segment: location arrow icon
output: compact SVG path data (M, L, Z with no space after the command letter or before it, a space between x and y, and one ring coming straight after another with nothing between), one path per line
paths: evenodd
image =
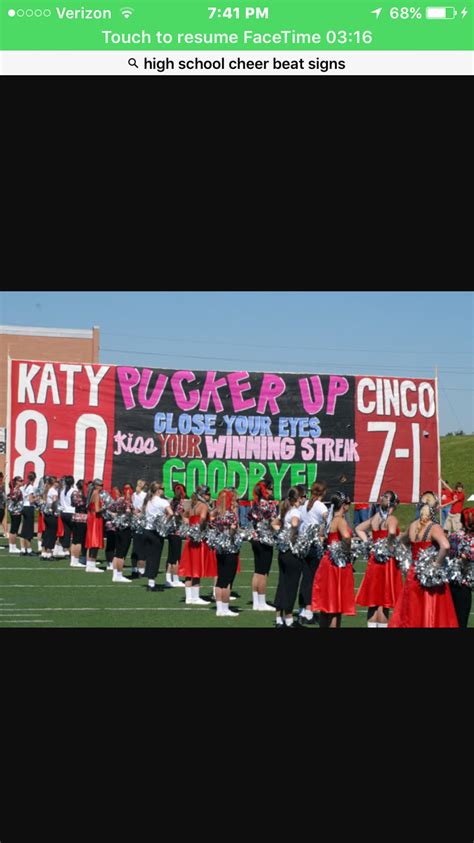
M374 14L375 14L377 18L378 19L381 12L382 12L382 8L378 8L378 9L373 10L369 13Z

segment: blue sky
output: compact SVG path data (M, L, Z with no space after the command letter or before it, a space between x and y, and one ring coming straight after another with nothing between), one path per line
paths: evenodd
M433 377L435 365L439 366L440 428L442 434L462 428L467 434L474 431L473 397L474 381L474 297L472 293L393 292L389 293L305 292L280 293L264 292L155 293L149 292L7 292L0 293L0 324L54 327L87 328L97 325L101 328L101 362L169 368L199 368L267 370L426 377Z

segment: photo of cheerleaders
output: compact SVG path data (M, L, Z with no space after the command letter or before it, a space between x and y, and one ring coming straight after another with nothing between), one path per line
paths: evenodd
M133 535L133 541L131 559L132 566L131 579L135 579L145 575L145 540L144 533L135 532ZM144 503L148 489L148 485L145 480L139 479L136 485L135 491L132 495L132 502L135 516L142 513Z
M21 490L23 498L22 521L22 526L20 534L21 552L22 556L32 555L32 549L31 544L34 534L34 522L36 490L35 486L36 476L35 472L29 472L25 485L21 486Z
M166 575L165 588L178 587L185 587L185 584L179 579L178 572L179 560L180 562L183 540L176 532L167 536L168 544L168 556L166 566ZM179 483L173 483L173 488L174 496L170 503L171 508L178 525L183 518L184 512L183 502L186 498L186 491L184 486Z
M273 557L273 544L267 544L263 541L254 538L251 543L254 559L254 574L252 580L252 588L253 610L258 611L275 611L274 607L266 603L266 593L269 573L271 568ZM265 532L272 541L271 522L278 516L278 506L274 500L273 489L273 482L270 478L256 484L253 490L253 502L249 514L249 523L256 531L259 524L265 525L262 530L262 538Z
M200 597L200 578L211 578L217 576L217 561L216 554L209 547L205 541L195 542L187 537L179 565L179 575L185 577L186 605L209 605L210 601L205 600ZM205 485L200 485L192 496L189 522L191 526L195 525L200 527L203 532L208 524L210 516L210 487Z
M293 610L297 595L302 570L303 560L289 549L284 552L280 550L278 555L279 573L279 578L274 602L277 613L276 620L276 628L298 628L293 619ZM290 488L287 498L281 503L279 519L282 529L285 527L290 528L290 538L292 542L296 541L301 527L301 515L300 508L305 498L300 496L296 488Z
M171 518L173 513L168 500L164 496L164 485L160 482L154 482L151 485L144 501L145 523L145 556L146 562L145 575L148 579L147 591L157 594L159 590L155 581L158 575L162 552L164 544L164 539L154 528L154 522L157 515L161 514Z
M87 552L85 573L103 573L103 569L97 566L97 560L98 550L104 547L104 524L102 515L103 505L100 497L100 493L103 489L103 481L100 479L94 479L88 486L86 505L87 507L86 546Z
M22 517L21 512L23 505L23 497L21 489L23 482L23 478L17 475L10 484L10 492L7 498L7 509L10 515L10 531L8 535L9 539L9 554L20 554L20 550L16 545L17 536Z
M373 552L369 559L364 577L356 595L356 604L368 607L367 618L367 628L387 628L389 619L389 610L394 607L403 587L402 573L393 556L385 562L378 562ZM368 541L370 531L374 542L387 539L393 544L395 538L399 533L398 520L393 514L399 502L397 495L392 491L386 491L381 497L377 511L373 517L359 524L355 529L356 535L364 542Z
M239 526L237 495L235 489L225 489L220 492L214 509L211 516L212 527L219 533L227 537L230 543L229 549L216 552L217 564L217 580L215 588L216 602L216 617L238 617L238 612L230 611L229 604L231 589L237 570L239 555L237 550L232 549L232 540Z
M411 564L402 590L396 603L392 617L389 623L389 628L458 628L459 624L454 605L450 587L445 584L434 587L423 587L415 575L415 565ZM411 523L407 531L400 538L411 546L412 557L415 562L422 550L435 546L439 549L434 564L440 567L450 549L450 544L443 529L436 521L439 504L437 497L432 493L425 493L419 504L419 517Z
M45 527L43 537L41 559L48 559L52 558L56 540L58 525L58 520L57 507L59 495L59 482L55 477L51 476L46 479L42 495L42 502Z
M74 508L74 512L72 515L72 531L71 556L70 567L84 569L85 563L80 561L85 545L87 522L87 501L84 492L84 481L80 478L71 493L71 504Z
M320 628L340 628L342 615L356 615L354 591L354 575L350 557L351 539L352 533L345 518L351 503L350 497L343 492L339 491L331 499L331 504L326 522L325 533L328 543L328 547L318 567L314 580L312 598L312 610L320 613ZM329 548L332 543L340 543L342 553L340 559L340 564L333 561Z
M320 557L315 550L310 550L309 555L303 560L302 573L299 596L299 601L302 608L299 615L299 624L304 625L315 625L314 614L311 607L312 601L312 594L314 578L320 561ZM314 526L320 529L324 524L329 509L322 503L327 487L324 482L316 482L312 484L310 498L302 506L300 510L303 531Z

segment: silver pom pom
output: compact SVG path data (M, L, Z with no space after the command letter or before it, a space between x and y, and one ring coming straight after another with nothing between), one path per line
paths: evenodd
M373 551L372 551L375 561L380 564L386 564L393 555L394 554L393 545L390 548L387 538L376 540L373 545Z
M105 510L109 510L110 506L113 505L114 501L112 497L109 493L104 490L103 491L99 493L99 497Z
M364 541L355 537L351 539L351 560L352 564L356 563L360 557L364 558L367 562L371 554L373 546L372 540Z
M448 580L448 573L446 563L441 566L435 565L435 560L438 554L438 550L434 545L421 551L415 562L415 575L422 586L426 588L433 588L445 584Z
M267 520L262 520L257 523L256 528L256 540L265 545L269 546L273 546L275 543L274 533L270 524Z
M165 537L174 532L176 528L176 522L174 517L168 517L162 513L158 513L153 520L151 529L155 530L161 537Z
M340 568L344 568L352 562L350 550L343 542L338 541L336 542L332 542L328 547L329 552L332 564L333 564Z
M189 525L189 529L187 533L187 537L189 538L192 543L199 544L206 539L207 529L202 531L199 524L195 524L190 526Z
M395 546L393 555L399 568L403 574L407 574L413 562L411 549L407 546L398 538L395 542Z
M145 529L145 516L144 512L139 514L133 514L131 518L131 528L133 533L139 534L143 534Z

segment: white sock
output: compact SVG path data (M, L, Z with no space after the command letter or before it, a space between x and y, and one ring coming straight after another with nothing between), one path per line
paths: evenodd
M185 599L188 604L193 598L192 589L192 587L185 586Z
M310 610L306 609L304 615L307 620L312 620L313 616L313 612Z
M172 581L175 582L180 582L179 576L177 574L173 574L172 577Z
M148 579L148 585L150 588L154 588L156 587L155 582L153 579Z
M368 628L377 628L378 624L377 623L369 622L367 624Z
M285 618L285 622L286 626L292 626L294 622L293 618L292 617L290 618Z
M223 610L223 605L222 601L218 601L216 600L217 613L218 612L222 612Z
M41 551L42 549L42 542L38 540L38 551Z
M256 609L258 608L259 602L259 596L258 592L254 591L252 592L253 602L253 608Z
M277 616L276 621L276 625L281 626L279 625L284 625L283 619L279 616Z
M16 545L14 544L9 544L9 550L14 550L16 549Z
M191 596L193 600L195 600L199 599L199 596L200 586L192 586L191 589Z
M213 596L215 600L216 598L216 587L213 587Z
M145 568L140 568L139 566L138 571L139 573L143 575L145 574Z
M172 583L172 574L170 573L166 573L166 582L171 583Z
M258 594L258 604L263 606L266 605L266 595L264 594Z
M222 606L223 615L224 614L228 614L229 612L229 603L224 603L223 601Z
M388 623L379 623L377 624L378 628L386 628L388 627Z
M28 547L27 552L28 555L32 554L32 550L33 549L29 548Z

